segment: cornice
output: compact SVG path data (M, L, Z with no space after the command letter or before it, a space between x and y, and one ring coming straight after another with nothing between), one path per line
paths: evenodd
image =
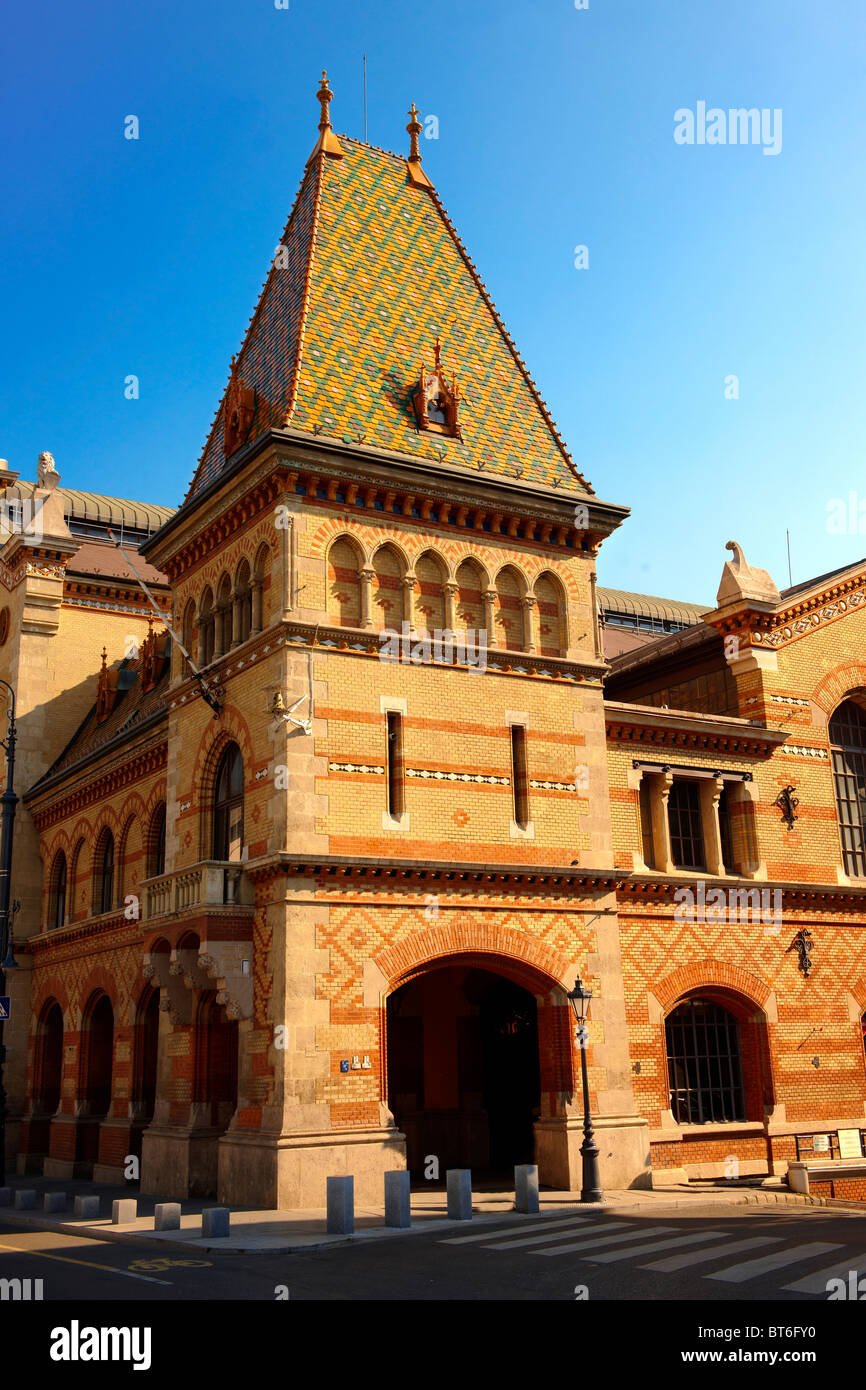
M607 738L612 741L653 747L690 748L696 751L719 752L752 756L768 756L788 739L789 731L772 729L763 724L727 716L717 716L605 701L604 706Z
M694 892L694 885L699 882L706 893L717 888L727 894L732 890L781 891L783 904L845 903L862 912L866 903L866 884L862 888L852 885L799 883L794 881L745 879L733 876L719 877L633 873L619 881L618 891L627 899L673 896L678 889L689 888ZM707 905L707 912L712 912L712 907ZM866 920L861 924L866 928Z
M502 886L568 890L575 887L594 892L612 892L620 888L627 875L613 870L601 870L569 866L545 866L404 859L389 857L312 856L282 853L247 863L246 876L254 883L265 882L280 876L290 879L316 878L342 884L350 880L360 885L413 884L494 888Z
M111 743L97 750L86 759L69 765L48 782L24 794L24 800L29 804L34 823L40 832L97 802L110 797L119 790L161 770L167 765L167 743L163 741L152 745L133 756L104 771L96 778L60 795L56 801L50 798L66 782L79 775L86 764L104 756ZM147 722L165 719L165 711L161 710Z

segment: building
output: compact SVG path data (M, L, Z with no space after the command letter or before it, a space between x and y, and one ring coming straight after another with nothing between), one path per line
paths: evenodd
M587 1040L591 1097L606 1187L783 1167L799 1136L866 1127L864 892L866 888L866 561L783 593L731 543L715 609L596 588L596 555L628 509L601 500L577 468L421 163L414 106L407 158L333 132L324 78L318 138L183 505L175 512L62 491L50 456L42 456L35 488L4 473L7 501L23 507L1 552L0 673L18 692L23 799L15 838L16 954L8 1081L20 1170L117 1181L137 1155L144 1192L286 1207L321 1206L327 1174L354 1173L360 1201L380 1195L382 1172L407 1164L418 1177L458 1165L495 1173L535 1159L543 1184L580 1187L580 1050L566 995L578 972L594 989ZM136 570L178 637L154 622Z

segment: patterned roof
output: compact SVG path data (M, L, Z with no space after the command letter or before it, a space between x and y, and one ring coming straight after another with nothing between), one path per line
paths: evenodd
M247 443L269 430L285 426L420 457L454 463L547 486L565 484L570 493L593 492L573 464L545 406L437 195L408 183L406 159L341 135L342 160L318 153L309 164L281 243L285 247L270 270L235 365L241 385L256 389L255 411ZM459 417L463 441L417 431L412 400L423 363L431 369L436 336L441 336L443 368L454 372L462 398ZM185 502L193 501L226 467L223 445L224 396Z
M699 623L703 615L711 610L707 606L628 591L599 587L597 591L598 602L602 611L629 614L691 625Z

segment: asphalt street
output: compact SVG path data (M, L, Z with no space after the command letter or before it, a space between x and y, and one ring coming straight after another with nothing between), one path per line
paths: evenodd
M499 1221L408 1233L292 1255L190 1254L184 1250L47 1231L0 1219L0 1280L41 1279L43 1301L135 1302L191 1300L316 1301L484 1300L555 1301L734 1301L827 1302L830 1279L863 1279L866 1296L866 1215L832 1208L707 1207L702 1209L658 1208L643 1216L613 1212L541 1216L505 1216ZM13 1288L0 1285L0 1293L8 1299Z

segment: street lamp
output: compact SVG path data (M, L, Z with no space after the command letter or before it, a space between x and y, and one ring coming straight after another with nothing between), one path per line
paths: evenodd
M597 1202L603 1200L598 1158L598 1147L595 1141L590 1111L586 1048L587 1042L586 1022L593 991L583 985L578 975L573 989L566 995L571 1003L578 1026L577 1033L581 1055L584 1106L584 1140L581 1147L582 1163L582 1179L581 1202Z
M7 769L5 790L0 798L0 884L0 996L5 996L6 970L16 963L9 948L12 844L15 813L18 801L13 789L15 746L17 734L15 719L15 692L8 682L0 680L0 685L8 691L7 715L8 721L6 740L0 739L0 745L5 749ZM6 1050L3 1040L3 1022L0 1018L0 1186L5 1185L5 1151L7 1100L3 1079Z

